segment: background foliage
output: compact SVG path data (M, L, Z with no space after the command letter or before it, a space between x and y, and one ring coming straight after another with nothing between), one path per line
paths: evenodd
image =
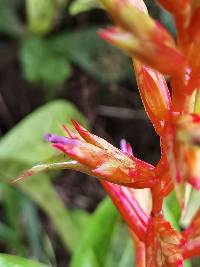
M64 123L70 125L69 119L73 118L103 137L117 145L120 139L126 137L133 145L135 154L152 163L158 161L159 146L143 111L132 72L131 63L128 58L119 51L100 40L96 32L98 28L104 26L109 21L102 8L96 0L75 0L69 2L65 0L0 0L0 53L1 57L0 68L0 216L0 266L7 267L14 265L36 267L44 266L97 267L126 267L133 266L134 252L127 230L114 207L96 181L84 175L71 172L57 172L41 174L13 186L9 182L23 170L42 160L49 160L53 153L51 147L43 141L43 135L47 132L62 132L60 125ZM180 213L172 194L165 204L165 213L175 227L179 227ZM175 34L170 15L148 1L149 8L152 15L160 20ZM199 195L194 191L189 202L193 213L199 206ZM187 211L181 221L183 226L193 214ZM171 211L173 202L173 214Z

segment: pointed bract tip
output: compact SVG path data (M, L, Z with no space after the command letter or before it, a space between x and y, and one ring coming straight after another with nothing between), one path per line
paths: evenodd
M84 127L79 124L76 120L72 119L71 120L71 121L73 125L77 131L79 133L83 131L87 131Z
M71 130L64 124L62 126L64 130L68 135L69 137L74 139L78 139L78 138L75 133Z

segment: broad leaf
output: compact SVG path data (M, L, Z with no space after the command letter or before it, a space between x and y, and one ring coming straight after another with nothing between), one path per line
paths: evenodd
M8 159L11 160L15 160L28 163L32 165L38 162L48 159L52 154L52 147L44 141L43 136L48 132L54 132L59 134L63 134L62 124L70 124L70 118L75 118L79 121L85 125L85 119L75 107L74 105L69 102L62 100L57 100L49 103L39 108L30 114L7 134L1 139L0 144L0 160L4 160Z
M75 251L72 257L72 261L71 262L70 267L80 267L82 259L84 258L84 254L90 249L94 252L98 261L99 266L104 266L105 262L107 256L110 243L110 239L112 235L113 230L117 220L120 218L117 211L112 203L110 199L106 198L98 207L94 214L92 215L88 225L85 229L79 241L79 245Z
M133 243L128 232L127 226L121 222L119 222L116 226L112 236L111 243L109 249L106 265L104 266L109 267L127 267L134 266L134 250Z
M88 249L84 254L85 255L81 255L84 256L80 259L80 263L79 267L100 267L100 264L99 266L98 261L94 252L92 249Z
M61 128L58 124L66 123L68 117L76 118L84 124L84 118L76 109L73 105L66 101L55 101L40 108L28 116L13 129L4 137L0 141L0 180L6 182L10 181L25 169L33 165L37 162L47 159L52 153L52 148L43 141L43 135L47 132L61 132ZM59 234L65 245L70 251L74 250L79 241L78 231L74 225L71 217L52 185L47 174L40 174L25 181L15 184L33 199L45 210L52 220Z
M71 15L76 15L83 12L89 11L96 8L102 8L102 7L99 1L93 0L73 0L69 8L69 11Z
M37 37L28 37L22 42L20 54L21 54L20 58L24 75L27 80L31 82L42 82L50 86L61 85L64 81L70 77L72 73L70 65L67 60L62 57L58 54L51 50L48 44L47 40Z
M15 267L13 266L20 267L44 267L46 266L40 263L25 259L17 256L13 256L5 254L0 254L0 267Z
M28 21L29 29L32 32L42 34L49 32L52 28L53 27L56 14L56 8L54 1L50 0L26 0L26 5Z

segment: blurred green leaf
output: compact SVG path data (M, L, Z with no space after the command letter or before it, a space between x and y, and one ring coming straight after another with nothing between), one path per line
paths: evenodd
M185 208L183 216L182 216L180 224L184 228L188 227L197 211L199 210L200 206L200 192L198 190L192 189L191 192L189 200L187 204L187 207Z
M0 171L1 181L8 182L21 172L37 162L44 160L52 154L52 147L43 141L43 135L47 132L63 133L59 125L67 122L67 117L74 118L85 125L85 121L83 117L71 103L59 100L45 105L29 115L5 136L0 140ZM52 220L65 246L71 251L73 251L79 242L79 232L74 225L70 214L65 208L63 203L56 192L51 183L48 176L44 174L40 174L30 178L23 182L15 184L33 199L41 207L45 210Z
M76 227L76 229L79 229L79 236L81 236L85 228L89 223L91 216L88 212L85 211L80 209L75 209L77 210L72 210L71 213L72 219Z
M126 245L123 251L123 254L121 260L119 262L118 267L124 267L135 266L133 265L134 259L134 250L133 245L131 240L129 240Z
M23 200L22 198L21 204L22 212L21 210L24 225L23 230L27 230L26 231L28 237L29 245L31 253L32 258L39 260L44 260L44 250L43 250L41 241L42 239L42 228L39 219L38 211L36 205L27 197L23 195Z
M117 211L112 203L110 199L106 198L100 204L92 216L79 241L79 244L74 253L71 260L70 267L80 267L82 259L83 259L85 254L88 250L92 250L94 252L98 262L99 266L104 266L107 256L111 238L113 230L117 220L119 219L119 215Z
M61 33L49 39L49 44L54 51L61 56L71 61L77 65L84 70L88 72L96 78L102 82L119 81L123 79L128 77L131 72L132 74L132 69L130 60L117 49L111 46L105 42L101 40L97 33L97 28L90 28L79 31L76 31L68 33Z
M11 228L7 225L3 223L0 223L0 242L2 245L6 245L9 249L11 249L17 253L17 254L21 256L23 255L25 256L27 251L25 251L24 245L17 235L14 229Z
M71 15L76 15L83 12L92 10L93 9L98 8L102 8L102 4L101 6L100 1L94 0L73 0L69 8L69 11Z
M55 22L56 24L60 13L65 6L67 2L67 0L26 0L26 7L29 30L33 33L38 34L45 34L49 32L53 29Z
M174 192L171 192L169 196L166 198L165 199L163 207L164 210L164 214L167 220L170 221L170 222L175 229L180 230L179 222L181 214L181 212L179 204L177 200Z
M71 217L70 213L65 207L59 196L56 192L51 183L47 175L41 174L30 178L23 182L19 183L19 187L27 194L48 214L51 219L65 246L70 252L74 251L79 243L79 232L74 223Z
M184 262L184 267L192 267L192 265L190 261L191 260L187 260L185 261Z
M23 234L21 230L20 211L20 204L22 200L22 196L19 191L9 185L5 184L0 184L3 189L3 195L2 199L4 212L5 216L5 220L8 226L12 230L14 234L12 239L10 239L14 242L11 244L10 242L9 247L12 248L18 255L23 256L27 256L27 251L22 241L22 237L24 233ZM8 231L4 232L8 234Z
M172 33L175 38L176 35L176 29L172 15L164 9L162 8L160 8L159 19L162 24Z
M108 250L108 254L107 261L105 266L108 267L127 267L134 266L134 250L133 243L131 239L126 225L120 221L116 226L113 233L110 246Z
M0 160L11 160L28 163L31 166L36 163L46 160L51 156L53 151L51 145L44 141L43 137L46 133L51 132L58 134L63 134L62 124L66 124L71 127L70 119L73 118L80 122L80 124L87 126L86 121L81 113L77 110L75 106L69 102L65 100L56 100L44 105L33 112L27 116L16 126L0 140Z
M82 256L82 258L80 260L79 267L100 267L100 264L99 266L98 261L95 254L92 249L88 249Z
M0 32L16 37L19 37L24 34L24 27L17 14L17 12L16 8L18 7L19 1L0 0Z
M69 62L58 54L51 50L48 44L47 40L37 37L31 37L25 38L21 45L20 56L21 63L23 72L26 79L31 82L37 82L41 81L50 86L60 85L67 79L71 76L72 72Z
M16 256L9 255L5 254L0 254L0 267L44 267L46 266L41 263L40 263L29 260Z
M29 29L31 32L36 33L43 34L49 32L52 28L53 27L56 14L55 4L53 0L26 0L26 4L27 14Z
M55 267L57 266L55 253L54 250L53 246L52 241L47 234L43 236L43 243L42 241L43 248L45 252L45 255L42 255L45 257L44 262L51 266L51 267Z

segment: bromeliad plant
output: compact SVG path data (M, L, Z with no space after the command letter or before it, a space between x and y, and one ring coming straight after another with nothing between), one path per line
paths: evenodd
M189 187L200 190L200 61L200 2L196 0L159 0L159 3L173 15L177 30L177 38L176 42L163 26L149 16L143 0L101 0L104 6L117 26L99 31L100 36L107 41L122 49L132 57L139 90L146 112L160 138L161 152L161 159L157 165L153 166L136 158L133 154L130 144L122 140L120 149L115 148L104 140L90 133L76 122L72 121L77 133L73 132L64 125L67 136L59 136L52 134L48 134L44 137L60 152L54 162L37 165L22 175L20 179L41 171L53 169L73 169L98 178L118 209L128 226L136 248L136 267L180 267L184 265L184 260L200 254L200 212L198 211L188 228L181 232L176 231L165 218L163 211L163 201L173 189L176 195L181 209L185 210L187 203L187 192ZM171 97L166 81L163 75L169 75L172 93ZM63 161L63 154L67 156Z

